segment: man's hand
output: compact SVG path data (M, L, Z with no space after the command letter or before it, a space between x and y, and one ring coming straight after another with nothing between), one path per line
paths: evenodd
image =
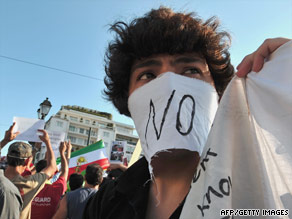
M66 148L67 148L66 143L67 142L61 142L59 148L60 155L63 154L65 154Z
M0 146L3 147L8 143L16 138L16 137L20 132L13 133L13 130L16 124L15 121L5 133L5 136L3 140L2 139L1 144Z
M126 171L127 169L128 168L124 165L120 163L111 163L107 170L110 171L115 169L119 169L123 171Z
M50 143L50 139L48 133L44 130L39 129L37 130L43 134L39 136L40 140L44 142L45 144Z
M266 39L262 45L254 52L246 56L245 57L242 61L237 67L237 73L236 73L238 77L245 77L250 71L259 72L262 68L264 64L264 60L278 48L282 45L291 40L292 39L282 38L275 38L271 39Z
M67 160L69 160L71 156L72 145L70 140L66 142L67 150L66 149L67 155Z

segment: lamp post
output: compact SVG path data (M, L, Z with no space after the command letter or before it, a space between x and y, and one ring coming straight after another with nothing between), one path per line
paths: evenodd
M50 101L49 101L47 97L40 105L40 107L37 111L38 117L38 119L40 119L44 120L45 118L48 114L52 106ZM41 147L41 143L37 142L30 142L33 148L33 153L34 155L33 162L34 164L37 160L38 162L37 155L38 154L40 154Z
M48 114L52 106L50 101L49 101L47 97L46 100L45 100L40 104L40 108L37 110L38 116L38 118L44 120L44 119Z

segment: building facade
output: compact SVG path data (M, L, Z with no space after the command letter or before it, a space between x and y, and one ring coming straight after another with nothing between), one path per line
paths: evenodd
M70 140L72 145L72 151L78 150L97 141L102 139L105 147L109 156L110 153L110 148L112 141L127 141L127 144L125 156L129 162L138 140L138 136L133 134L135 129L133 126L113 121L111 114L90 109L78 106L66 106L62 106L61 109L46 122L46 130L53 131L65 132L65 139ZM39 156L44 158L44 153Z

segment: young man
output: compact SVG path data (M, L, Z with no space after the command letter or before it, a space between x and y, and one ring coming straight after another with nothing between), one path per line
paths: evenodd
M67 189L68 165L68 160L69 162L72 146L70 142L61 142L59 149L61 161L61 168L59 177L54 183L50 184L46 184L43 189L39 192L32 202L31 219L36 219L41 218L46 219L51 219L56 211L61 197ZM46 160L40 160L36 165L36 170L39 174L47 165L48 161Z
M228 48L229 42L229 34L218 29L219 22L214 18L204 21L191 14L175 13L167 8L161 8L157 10L152 10L143 17L135 19L129 24L122 22L115 23L111 28L117 35L114 41L110 43L106 56L106 74L105 83L107 87L105 93L122 115L131 116L135 124L145 156L128 169L118 180L108 183L89 201L84 212L84 218L179 218L204 146L214 118L218 103L228 83L234 75L233 67L230 63ZM278 39L278 41L267 41L254 53L246 57L243 63L239 65L238 75L244 76L252 69L257 71L262 67L264 58L287 40Z
M39 130L42 134L39 138L46 144L47 150L48 160L48 164L46 168L42 171L33 175L23 177L21 175L27 167L31 164L32 160L32 150L30 145L24 142L16 142L10 145L7 156L8 166L5 172L5 175L19 190L23 200L23 208L20 215L20 219L25 219L30 218L31 212L31 202L37 194L43 187L46 180L53 176L53 175L57 169L54 154L50 142L49 136L45 130Z
M98 189L100 184L102 183L103 175L103 170L98 164L94 163L87 166L85 176L85 186L82 188L73 191L66 194L61 201L58 209L56 213L53 218L56 219L67 219L65 218L74 219L81 219L82 217L84 208L89 198L96 193Z

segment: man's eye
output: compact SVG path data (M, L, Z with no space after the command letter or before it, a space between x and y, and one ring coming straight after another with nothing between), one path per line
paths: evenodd
M146 73L142 73L137 79L138 80L143 80L152 79L156 77L153 73L148 73L150 72Z
M181 74L202 74L202 71L200 69L196 68L191 68L186 70Z

